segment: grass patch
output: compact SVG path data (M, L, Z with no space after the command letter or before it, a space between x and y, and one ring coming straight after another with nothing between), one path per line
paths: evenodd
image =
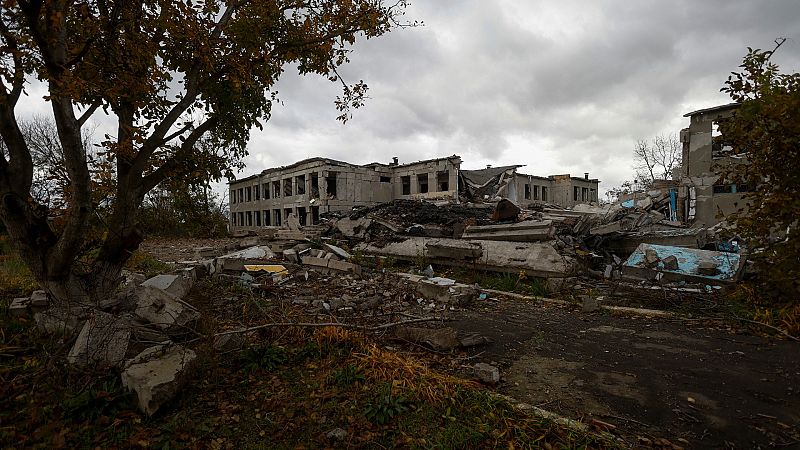
M130 270L134 272L142 273L149 278L169 271L172 269L172 265L162 262L147 252L142 250L138 250L133 252L133 253L125 265L126 269Z
M616 444L608 438L589 433L578 433L542 419L525 415L474 382L434 370L423 360L380 348L367 335L340 328L296 328L262 329L243 351L216 355L207 342L197 341L198 367L183 392L152 419L139 414L132 405L133 398L120 386L118 373L87 373L67 367L62 359L69 346L38 336L31 321L4 321L0 341L0 448L333 448L529 448L534 447L573 448L577 447L608 448ZM348 433L341 441L326 437L336 427ZM217 286L218 292L236 293L232 286ZM204 293L214 292L211 282Z
M516 273L501 273L475 270L471 270L463 268L451 268L446 271L444 275L466 284L477 284L483 288L532 296L547 297L550 293L545 280L539 278L527 276L523 271Z
M6 235L0 235L0 301L10 302L11 298L29 296L33 290L38 289L38 285L26 265L14 250L8 241L9 237Z

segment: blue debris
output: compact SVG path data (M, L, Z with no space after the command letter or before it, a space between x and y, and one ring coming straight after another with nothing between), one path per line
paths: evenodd
M741 256L736 253L720 252L643 243L632 253L624 264L624 266L635 268L646 268L690 276L700 277L722 281L734 281L741 265ZM648 267L645 258L645 254L649 249L656 253L660 261L669 256L675 256L678 261L678 270L663 270L663 264L659 267ZM715 275L703 275L698 272L698 268L701 262L710 262L714 263L717 269Z

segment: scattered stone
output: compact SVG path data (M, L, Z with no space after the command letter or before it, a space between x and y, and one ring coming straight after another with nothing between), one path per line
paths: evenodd
M500 376L499 369L495 366L485 363L477 363L474 367L475 375L479 380L485 383L490 384L497 384L500 380Z
M299 257L296 250L292 249L288 249L283 251L283 257L287 260L294 263L298 263L300 262Z
M12 317L23 317L29 314L31 305L30 298L25 297L23 298L14 298L9 306L9 315Z
M436 351L448 351L452 350L460 345L460 341L456 330L449 327L437 329L416 327L400 326L394 330L393 336L394 340L410 342L428 347Z
M253 236L251 237L247 237L240 240L238 244L238 247L242 249L258 246L260 242L259 241L259 237L257 236Z
M460 337L460 346L464 348L472 347L487 344L493 342L489 337L481 335L477 333L469 333Z
M147 349L127 362L121 376L123 386L137 394L138 406L141 411L151 416L163 405L175 397L175 396L188 379L189 368L193 367L196 356L195 352L178 345L159 345Z
M326 433L326 437L329 439L334 440L341 440L345 439L348 435L347 431L341 428L336 428Z
M246 340L246 333L230 333L214 337L214 348L216 351L224 353L239 350L244 347Z
M582 302L582 313L591 313L596 312L600 310L600 305L598 299L588 296L581 296Z
M660 260L659 256L655 250L651 248L647 248L644 253L645 261L645 265L648 267L654 267Z
M125 359L131 335L131 326L125 321L107 313L98 311L86 321L67 357L69 363L84 366L92 364L98 364L112 366L120 366Z
M173 275L163 274L152 277L141 284L141 286L148 286L156 288L168 293L179 299L183 298L190 291L192 284L192 279L178 275Z
M47 308L49 304L49 300L47 295L44 290L36 290L31 294L30 299L30 304L32 308Z
M700 275L712 276L718 274L718 266L715 262L706 260L707 261L701 261L698 263L697 272Z
M156 326L167 333L183 333L187 331L186 327L200 317L199 311L187 303L164 291L151 286L141 286L135 290L136 302L135 314L140 318Z
M492 212L492 220L496 222L501 221L507 221L511 220L516 221L521 211L519 207L509 200L504 198L499 201L496 206Z
M663 259L662 262L664 266L664 270L676 271L679 268L677 256L671 255Z
M608 263L605 267L604 273L603 275L605 279L609 279L612 277L613 271L613 265L609 264Z

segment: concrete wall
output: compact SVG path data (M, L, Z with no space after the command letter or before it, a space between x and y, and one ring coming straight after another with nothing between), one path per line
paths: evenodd
M683 161L678 172L680 178L679 199L679 219L696 227L705 227L712 226L721 221L726 216L741 209L746 210L744 196L735 185L720 185L720 173L728 165L746 163L746 158L714 157L714 123L732 117L736 107L730 106L714 108L689 114L691 124L680 132L680 136L683 146Z

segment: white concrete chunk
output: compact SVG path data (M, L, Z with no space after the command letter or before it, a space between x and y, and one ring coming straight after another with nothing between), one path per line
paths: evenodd
M125 359L131 335L131 326L123 320L117 318L110 314L98 311L84 325L67 357L69 363L83 366L93 364L120 366Z
M125 368L121 375L123 385L136 393L139 409L151 417L161 406L173 399L187 380L189 370L193 367L196 356L195 352L178 345L160 345L147 349L126 363Z

